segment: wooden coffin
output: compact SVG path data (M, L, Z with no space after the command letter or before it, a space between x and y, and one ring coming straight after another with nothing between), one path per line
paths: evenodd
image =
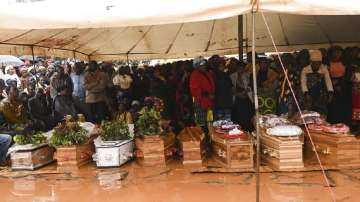
M222 137L222 135L217 133L213 130L211 130L211 141L213 155L215 160L221 165L226 168L253 168L253 157L254 153L253 148L253 143L250 137L245 138L226 139Z
M12 170L34 170L49 164L53 162L54 161L53 157L55 149L51 147L46 144L42 144L40 145L36 145L26 148L18 150L15 152L11 153L11 166Z
M204 155L203 153L204 151L203 146L204 148L204 140L205 136L201 128L199 127L187 127L182 130L178 136L180 148L183 158L182 162L184 163L182 164L200 164L202 163L202 159Z
M303 157L303 135L299 136L291 137L279 137L267 135L264 129L262 129L260 134L261 150L261 159L263 164L266 165L275 170L294 169L304 168Z
M94 145L92 144L85 144L83 145L79 145L67 146L57 147L56 150L54 157L57 161L57 165L60 166L74 166L79 167L88 163L92 160L92 156L94 152Z
M334 166L338 168L349 168L353 167L356 168L360 167L360 139L353 135L349 134L335 134L314 132L310 132L313 141L317 152L323 165L329 167ZM305 137L305 149L304 153L305 159L309 161L312 164L319 164L315 155L314 149L310 141L309 137Z
M138 161L141 165L148 166L160 165L163 166L166 164L166 160L172 155L172 151L174 147L175 143L175 134L173 133L169 133L163 136L158 135L152 136L142 136L138 137L135 139L135 143L137 151L136 150L136 155L139 161Z

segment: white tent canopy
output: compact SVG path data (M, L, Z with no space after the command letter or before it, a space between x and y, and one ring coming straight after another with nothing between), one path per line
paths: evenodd
M163 58L180 58L198 55L229 54L238 53L238 18L233 16L249 12L251 8L250 0L174 0L170 1L156 0L134 0L130 1L114 0L92 1L74 0L8 0L0 2L0 54L27 55L51 56L72 57L87 59L106 60L124 58L136 59ZM259 10L269 12L266 16L274 35L276 44L284 51L289 51L305 47L326 47L330 44L351 45L360 45L360 4L353 0L330 0L324 1L302 0L260 0ZM259 14L256 19L257 51L273 51L272 47L262 19ZM249 13L243 19L245 47L251 35L251 25ZM289 15L291 14L306 14L304 15ZM340 15L338 16L323 16L325 15Z

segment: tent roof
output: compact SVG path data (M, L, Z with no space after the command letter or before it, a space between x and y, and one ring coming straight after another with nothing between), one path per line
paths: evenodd
M134 59L167 58L177 58L190 57L198 55L227 54L237 53L238 49L237 24L237 17L230 17L250 11L251 7L249 0L180 0L165 1L161 0L134 0L130 1L114 0L94 1L76 0L10 0L0 2L0 54L27 55L34 51L35 55L44 56L76 57L82 59L108 60L129 58ZM260 10L268 12L278 12L283 14L266 14L271 29L275 38L276 43L283 52L305 47L309 48L326 47L334 43L345 45L360 45L359 29L360 25L360 5L353 0L329 0L325 1L302 0L260 0ZM257 51L273 51L273 50L262 19L259 14L256 18ZM243 19L244 35L244 47L252 42L247 40L251 35L251 26L250 17L247 13ZM322 15L322 16L304 15L291 15L285 13ZM323 16L331 13L339 16ZM345 16L340 14L355 14Z

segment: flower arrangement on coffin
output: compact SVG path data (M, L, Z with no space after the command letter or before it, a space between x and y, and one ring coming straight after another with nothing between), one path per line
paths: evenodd
M13 139L16 144L13 146L14 152L11 152L10 156L11 160L11 166L13 170L34 170L41 167L46 165L54 161L53 159L54 149L47 144L47 140L46 136L41 133L37 132L37 133L33 132L30 132L19 135L14 135Z
M164 134L161 125L161 118L160 111L153 107L144 107L139 113L138 119L136 123L137 132L138 136L135 141L137 149L136 156L143 159L143 165L164 165L167 154L169 149L174 143L175 137L171 135L160 136ZM159 152L153 152L157 150Z
M139 112L139 116L138 119L136 123L137 131L138 129L138 134L144 136L152 136L159 135L162 131L160 124L161 116L159 111L157 111L153 108L150 109L144 108Z
M148 109L152 109L152 108L159 112L162 112L164 109L164 104L163 100L157 97L146 97L144 101L145 103L146 108Z
M126 140L131 139L128 125L124 122L115 121L113 122L107 122L102 124L101 128L102 128L101 136L102 141L113 141Z
M88 136L88 132L83 128L79 124L79 123L74 121L68 117L64 123L59 123L59 125L55 127L52 137L51 136L49 144L57 149L55 156L58 162L58 165L65 166L80 166L86 163L91 160L91 157L94 151L93 144L90 144L90 139Z
M19 145L23 145L30 144L37 145L45 143L47 143L47 138L41 133L28 133L30 134L19 135L15 135L13 138L14 142Z
M101 125L101 130L100 137L94 141L96 149L96 154L92 157L98 167L116 167L120 166L130 160L133 156L133 140L130 134L128 124L124 121L114 121L112 122L106 122Z
M68 146L85 144L89 139L87 135L87 131L85 129L81 128L79 124L76 122L69 121L71 122L61 123L60 123L54 128L54 132L50 140L50 145L54 147L64 146Z

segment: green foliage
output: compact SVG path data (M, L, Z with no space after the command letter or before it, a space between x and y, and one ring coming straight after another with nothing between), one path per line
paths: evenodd
M102 124L102 128L101 139L104 141L111 141L126 140L131 138L128 126L125 122L115 121L113 122L109 122Z
M61 123L57 126L54 129L54 131L53 135L50 140L50 145L54 147L60 146L64 146L79 145L86 143L88 140L87 132L85 129L81 128L77 122L69 122L65 123Z
M32 134L20 135L15 135L13 138L13 139L15 143L20 145L31 144L39 144L46 143L47 141L47 139L43 134L39 133Z
M139 116L137 121L136 124L137 127L140 135L146 135L150 136L153 135L157 135L161 132L160 121L161 117L160 112L159 112L152 108L153 109L148 110L145 108L139 112Z

